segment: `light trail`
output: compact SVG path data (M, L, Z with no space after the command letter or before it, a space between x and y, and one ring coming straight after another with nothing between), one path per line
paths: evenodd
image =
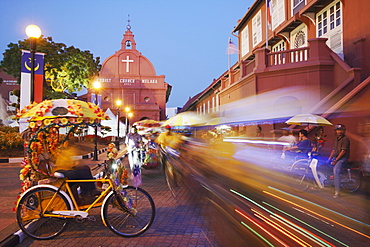
M240 223L252 232L257 236L261 238L264 242L268 244L269 246L273 247L275 246L271 243L265 238L249 226L243 222Z
M279 239L274 235L268 231L259 224L242 212L240 210L236 209L235 210L236 212L254 224L267 234L278 242L282 245L288 247L290 246L288 245L281 240Z
M310 239L319 245L324 246L329 246L333 247L336 245L333 245L314 234L303 228L284 218L280 216L271 215L271 217L285 225L291 229L296 231Z
M252 209L253 213L254 212L256 213L254 215L262 220L266 223L280 232L297 243L298 244L302 246L312 246L307 243L291 232L279 225L257 211Z
M331 212L346 218L350 220L354 221L363 225L367 227L370 227L370 225L360 221L352 218L340 213L330 209L322 206L320 205L307 200L291 194L278 189L270 186L267 187L271 189L287 195L298 199L304 201L308 203L316 206Z
M265 204L286 215L305 225L324 235L341 244L345 246L349 247L349 246L328 234L313 226L288 213L280 209L273 206L273 205L266 203L268 202L262 202ZM319 219L318 217L317 219Z
M279 199L282 201L284 201L297 207L302 208L311 213L319 216L331 222L333 222L338 225L343 227L360 235L370 239L370 236L367 235L352 228L342 224L327 217L315 212L297 204L292 202L288 200L278 196L272 193L267 191L263 191L264 193L269 195L277 199Z

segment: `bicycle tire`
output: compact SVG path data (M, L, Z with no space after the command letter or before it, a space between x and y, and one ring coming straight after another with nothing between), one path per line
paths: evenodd
M164 168L165 179L168 187L173 197L176 197L175 189L178 187L177 176L176 171L172 164L167 161L166 162Z
M349 192L354 192L358 190L361 186L361 181L359 172L356 172L352 171L351 174L351 178L350 178L348 173L346 172L341 178L341 184L344 190L348 191Z
M289 182L290 186L296 191L303 191L307 190L311 182L311 181L308 176L310 172L310 169L308 165L307 160L299 160L292 164L291 170L289 176L290 177Z
M111 192L105 200L102 209L102 217L108 228L119 236L126 237L135 237L140 235L150 228L154 220L155 214L155 205L151 196L144 189L129 186L121 191L123 192Z
M51 198L51 197L58 191L52 188L40 187L39 188L31 189L23 195L17 205L16 214L18 225L23 232L32 238L39 240L45 240L54 238L63 232L66 228L69 222L65 218L51 217L43 217L41 213ZM52 206L47 212L49 212L56 210L71 210L71 207L66 197L62 194L59 191L56 196L55 201Z

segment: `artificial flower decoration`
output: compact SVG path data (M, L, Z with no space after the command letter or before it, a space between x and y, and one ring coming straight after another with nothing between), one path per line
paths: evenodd
M45 119L44 121L44 125L49 125L53 122L49 119Z
M62 118L61 121L62 124L65 125L68 123L68 119L66 118Z
M110 118L105 114L103 110L94 104L78 100L70 99L56 99L54 100L46 100L38 104L33 104L26 107L22 111L17 114L15 118L28 118L32 121L42 120L44 118L50 118L65 117L69 118L71 117L76 118L78 117L97 118L101 120Z
M30 103L32 104L25 106L20 112L19 109L17 109L17 113L15 118L18 118L25 113L30 109L32 108L36 105L38 104L36 102L32 102L34 103Z

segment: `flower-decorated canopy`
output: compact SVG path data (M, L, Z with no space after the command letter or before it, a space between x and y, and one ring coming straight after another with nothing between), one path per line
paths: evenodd
M103 110L96 105L92 103L78 100L70 99L57 99L55 100L46 100L39 103L35 103L25 107L25 108L16 115L16 118L30 118L30 121L35 121L42 120L46 118L71 117L78 117L94 119L105 120L110 118L105 114Z
M77 130L92 126L96 127L101 125L100 121L109 119L105 112L95 104L78 100L68 99L57 99L55 100L46 100L40 103L34 103L26 107L16 115L15 119L26 118L29 123L29 127L25 132L26 140L25 147L27 147L27 153L23 163L24 169L21 170L21 180L23 180L23 186L22 190L24 191L38 181L43 178L52 176L46 165L50 161L54 162L59 157L63 157L61 151L63 147L67 146L68 142ZM66 131L65 135L59 133L60 128L64 128Z

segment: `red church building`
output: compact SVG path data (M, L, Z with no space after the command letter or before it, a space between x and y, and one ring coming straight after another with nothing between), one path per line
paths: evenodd
M102 83L98 93L102 108L105 109L109 108L113 110L117 108L115 102L120 99L122 102L120 109L123 114L125 108L129 107L133 115L129 122L133 123L142 119L166 120L166 102L168 101L171 89L171 86L165 82L165 75L157 75L154 67L150 60L141 54L136 48L136 43L130 25L128 25L121 43L121 49L117 51L112 55L105 59L102 65L98 80ZM94 99L94 89L91 89L89 98Z

